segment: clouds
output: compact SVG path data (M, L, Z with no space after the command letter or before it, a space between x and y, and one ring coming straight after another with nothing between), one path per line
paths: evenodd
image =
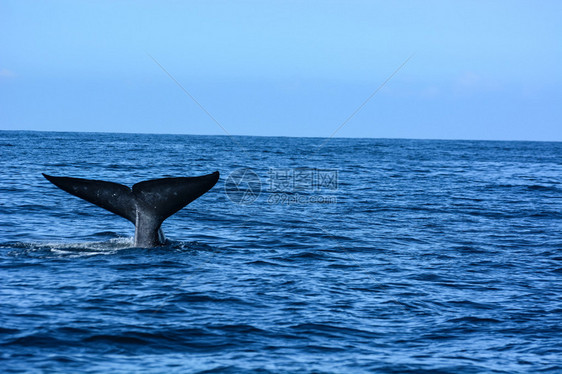
M12 78L16 77L16 73L8 69L4 68L0 68L0 78Z
M413 51L415 55L337 135L362 137L507 138L550 139L562 120L560 101L562 94L562 52L559 41L561 2L546 0L537 4L502 0L496 2L440 1L405 3L374 1L329 1L291 2L276 0L265 2L139 2L132 8L129 3L104 0L93 2L35 2L22 0L12 3L10 13L2 13L0 25L1 62L0 71L0 126L53 130L115 131L213 134L216 128L198 106L189 100L145 53L149 52L233 134L313 136L330 136L325 126L341 124Z
M467 71L460 74L456 79L454 83L454 88L456 92L461 93L469 93L482 92L497 91L501 89L501 85L495 78L491 77L486 77L473 71Z

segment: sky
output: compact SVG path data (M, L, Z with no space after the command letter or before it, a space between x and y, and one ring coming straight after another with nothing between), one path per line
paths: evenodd
M248 1L56 1L0 0L0 130L91 131L105 132L285 136L344 137L446 139L533 140L562 141L562 1L294 1L290 0Z

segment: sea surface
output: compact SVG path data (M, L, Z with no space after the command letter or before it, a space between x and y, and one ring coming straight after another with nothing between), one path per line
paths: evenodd
M292 373L562 373L562 143L524 142L202 136L0 131L0 372L41 372ZM167 245L157 248L133 248L134 227L128 221L60 190L43 178L41 173L118 182L130 186L145 179L209 174L218 169L222 177L213 189L164 222Z

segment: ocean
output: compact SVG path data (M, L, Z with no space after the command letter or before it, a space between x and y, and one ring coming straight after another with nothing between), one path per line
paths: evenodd
M259 373L562 373L562 143L530 142L204 136L0 131L0 371L6 373L80 372ZM134 228L128 221L60 190L43 178L41 173L118 182L130 186L143 180L175 176L197 176L217 171L222 175L214 188L163 223L167 244L157 248L132 248Z

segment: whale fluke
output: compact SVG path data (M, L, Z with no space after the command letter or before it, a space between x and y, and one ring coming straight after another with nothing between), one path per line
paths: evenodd
M97 180L93 180L77 178L51 176L43 173L44 177L56 186L69 193L83 199L135 223L136 217L136 205L133 193L129 187L116 183Z
M152 247L163 244L163 237L160 228L163 221L202 195L213 187L219 179L219 171L211 174L195 177L164 178L144 181L133 185L132 189L118 183L96 180L66 177L59 177L43 174L44 177L56 186L63 190L131 221L135 226L135 236L134 245L138 247Z

